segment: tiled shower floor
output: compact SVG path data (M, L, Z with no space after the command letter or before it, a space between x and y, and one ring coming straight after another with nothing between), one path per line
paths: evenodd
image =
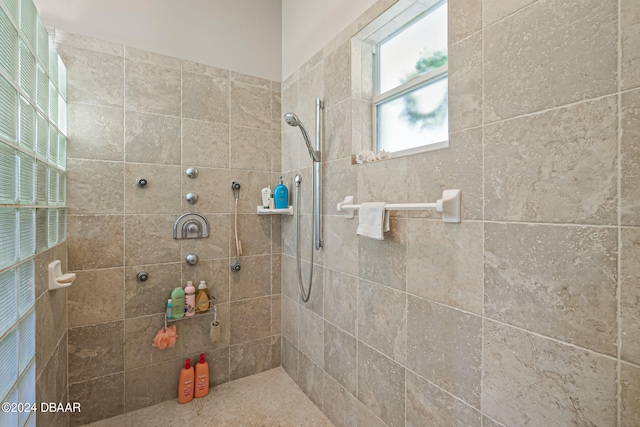
M108 419L89 424L92 427L148 427L188 425L206 426L297 427L334 427L328 419L307 397L281 367L268 371L220 385L210 390L208 396L198 399L193 399L190 403L182 405L177 403L177 399L165 402Z

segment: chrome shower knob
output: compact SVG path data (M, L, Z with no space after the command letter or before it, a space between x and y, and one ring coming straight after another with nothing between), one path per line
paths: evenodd
M143 282L147 281L149 277L149 275L147 271L141 271L137 273L137 280Z
M195 204L198 200L198 196L196 193L192 192L191 192L187 194L185 198L188 203L191 204Z
M186 263L189 265L196 265L198 262L198 256L195 254L188 254L186 258Z
M146 178L140 177L136 179L136 185L140 188L144 188L148 185L148 181Z
M241 266L239 262L232 262L230 266L231 271L237 272L241 270Z

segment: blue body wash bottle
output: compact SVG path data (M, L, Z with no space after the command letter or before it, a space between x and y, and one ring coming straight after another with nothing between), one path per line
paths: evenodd
M287 187L283 183L283 178L284 177L280 176L280 183L276 186L274 190L275 208L278 209L284 209L288 208L288 191Z

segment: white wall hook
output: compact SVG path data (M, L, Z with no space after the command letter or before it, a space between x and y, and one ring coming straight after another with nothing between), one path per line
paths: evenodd
M70 286L74 282L76 278L76 273L71 273L63 274L61 270L61 260L55 260L48 265L48 286L49 290L53 290L62 288Z

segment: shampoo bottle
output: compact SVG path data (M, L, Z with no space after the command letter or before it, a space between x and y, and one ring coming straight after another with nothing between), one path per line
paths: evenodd
M200 353L200 361L196 364L195 369L195 380L196 378L195 397L198 398L203 397L207 395L209 390L209 371L208 364L205 360L205 355Z
M283 178L284 177L280 176L280 183L276 186L274 190L275 206L276 209L284 209L288 208L288 191L287 187L283 183Z
M166 316L167 320L171 320L172 318L172 300L170 299L169 298L167 303L166 310Z
M183 289L179 286L174 289L171 294L172 306L172 315L173 319L180 319L184 317L185 305L185 293Z
M186 295L185 299L186 309L185 315L188 317L195 315L195 288L192 283L192 281L188 281L185 290Z
M192 400L194 391L194 369L191 367L189 358L187 358L185 363L185 367L181 369L179 382L178 399L178 403L182 404L190 402Z
M208 311L210 306L210 301L209 303L210 298L207 286L206 287L205 281L200 281L198 288L198 292L196 298L196 311L199 313L203 313Z

